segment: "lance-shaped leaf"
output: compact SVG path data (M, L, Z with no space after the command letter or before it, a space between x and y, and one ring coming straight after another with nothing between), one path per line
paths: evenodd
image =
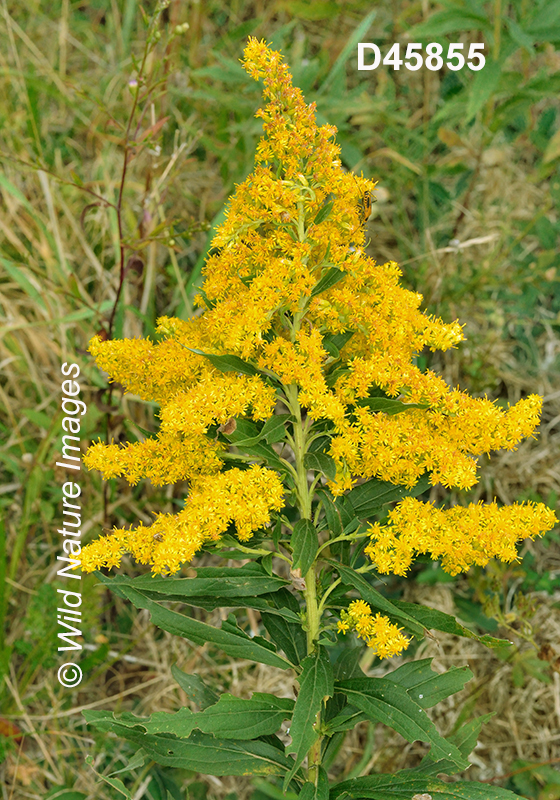
M331 267L320 279L315 285L311 291L310 298L312 298L325 291L333 287L337 283L344 278L346 273L335 267Z
M324 221L330 214L332 210L334 203L332 200L327 200L319 209L313 221L313 224L317 225Z
M324 453L316 452L307 452L304 457L303 465L306 470L312 470L323 474L332 481L336 478L336 464L332 458Z
M218 702L219 696L211 687L207 686L201 678L195 674L188 674L179 669L175 663L171 668L172 674L182 690L185 692L189 700L193 702L202 710Z
M315 727L323 702L333 694L333 676L332 669L326 649L319 646L314 653L308 656L302 663L302 672L299 678L300 689L296 702L290 730L292 742L287 751L295 754L295 760L292 764L292 768L286 777L284 783L284 789L288 786L289 782L299 768L313 743L317 740L319 734Z
M367 581L361 575L350 568L332 561L328 561L337 569L344 583L351 585L358 590L362 599L369 603L371 607L386 614L404 626L411 632L420 637L424 636L424 627L418 623L411 614L407 613L394 603L385 598L382 594L369 585Z
M356 402L356 406L368 408L370 412L377 413L382 412L388 415L393 415L416 409L426 409L430 407L426 404L405 403L396 399L376 397L377 398L362 398Z
M208 595L185 599L183 597L170 594L163 596L156 593L151 593L144 588L141 593L156 602L167 601L179 601L194 607L202 608L209 611L219 608L250 608L282 618L301 627L301 618L288 608L278 608L273 605L270 598L274 597L274 594L266 595L266 600L262 597L222 597L215 595Z
M420 774L420 770L405 770L395 775L385 774L375 774L342 782L331 787L330 798L334 800L339 797L355 800L407 800L416 795L428 795L434 800L519 800L518 795L508 790L489 784L478 783L474 781L462 781L447 783L434 777Z
M475 748L481 728L487 721L493 717L495 712L491 712L487 714L470 721L464 725L455 733L447 737L448 741L456 745L464 756L468 756ZM422 769L423 773L427 775L437 775L441 773L452 775L457 771L454 763L448 760L439 760L435 762L429 761L427 756L421 763L418 769Z
M306 637L304 632L301 627L301 621L298 623L294 623L281 618L277 615L261 612L261 619L273 642L284 652L291 663L296 666L300 664L306 653Z
M301 568L301 574L305 575L313 563L318 549L318 539L317 532L311 520L307 519L301 519L296 522L291 538L291 543L293 550L293 569Z
M412 699L423 708L430 708L451 695L461 691L466 683L474 676L468 667L452 667L444 673L437 673L431 669L432 658L427 658L420 660L406 663L386 676L391 681L405 688Z
M353 647L344 649L340 654L333 666L333 672L335 680L343 680L358 677L364 677L364 673L360 667L360 658L363 653L363 647ZM325 712L323 716L323 722L328 722L338 716L347 703L346 697L341 693L335 693L327 702L325 708Z
M362 519L367 519L380 511L385 504L399 501L406 497L415 497L426 491L431 486L429 477L426 473L417 482L414 487L409 489L389 482L373 479L352 489L346 496L350 502L357 516Z
M124 714L116 719L119 723L131 728L140 729L149 734L169 733L179 738L188 738L195 729L223 738L235 738L241 740L247 740L274 733L280 728L283 721L291 716L295 702L288 698L281 698L265 693L254 693L251 699L242 699L229 694L222 695L217 702L197 713L183 707L175 713L157 712L148 717L137 717L131 714Z
M285 424L294 418L289 414L277 414L269 418L265 423L261 431L261 435L268 444L272 444L280 442L284 440L286 431Z
M321 489L318 493L323 506L328 527L334 537L340 536L346 529L350 529L354 524L358 525L359 521L352 506L345 496L340 497L335 500L329 492L325 489Z
M229 694L221 695L219 702L196 715L196 727L205 733L212 733L218 737L244 739L254 739L263 735L272 734L279 730L283 721L287 718L291 718L294 706L294 700L287 698L279 698L274 695L255 692L250 699L242 699Z
M367 715L356 707L352 705L346 704L338 714L328 721L327 730L329 736L336 733L354 729L357 723L367 719ZM335 698L342 696L341 693L337 692L335 686Z
M198 349L186 347L186 349L209 360L212 365L223 372L237 372L251 376L259 374L259 370L257 368L235 355L216 355L206 353Z
M227 654L236 658L244 658L284 669L289 669L292 665L273 650L269 649L272 645L263 639L252 639L230 623L224 622L220 629L166 608L131 586L121 585L116 587L119 594L129 600L138 608L144 608L148 610L155 625L171 633L182 636L199 645L209 642L217 645ZM112 580L100 575L100 580L111 588Z
M191 598L208 595L218 594L223 598L234 598L253 597L276 591L289 583L280 577L268 575L258 564L251 563L238 568L214 567L198 568L194 578L182 578L155 576L148 574L133 578L118 576L113 577L114 585L129 586L143 592L147 592L151 595L160 594L162 601L167 596L176 599L183 599L186 603Z
M101 730L111 731L143 748L151 759L162 765L198 772L203 769L206 774L219 776L230 775L259 775L278 776L285 775L293 763L276 747L264 741L247 741L236 739L221 739L195 730L187 739L175 739L166 734L147 734L137 727L132 727L120 720L115 720L109 712L85 712L83 714L89 723ZM108 716L100 717L104 713Z
M453 616L429 607L417 604L400 601L395 601L395 605L401 610L414 618L427 629L433 629L438 630L478 641L489 647L500 647L509 646L511 643L507 640L496 638L486 634L480 636L459 623Z
M324 337L323 340L323 347L329 354L333 358L338 359L340 356L340 351L354 334L354 331L345 331L345 332Z
M286 655L292 664L299 665L307 655L307 646L306 635L302 628L302 621L299 615L300 610L298 601L287 589L283 588L269 597L270 612L261 612L261 619L272 640Z
M411 699L406 689L386 678L358 678L335 683L335 690L345 693L349 703L364 713L370 720L383 723L394 729L410 742L420 740L431 744L431 758L451 760L459 769L466 769L470 764L457 747L442 737L421 706Z

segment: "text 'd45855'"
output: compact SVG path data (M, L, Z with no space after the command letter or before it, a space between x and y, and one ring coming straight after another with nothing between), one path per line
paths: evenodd
M407 43L404 59L401 58L401 47L399 43L393 44L383 58L378 44L359 42L358 47L358 70L363 71L377 69L382 64L398 71L402 66L411 71L416 71L424 67L435 72L444 66L443 47L440 43L430 43L425 46L425 56L422 43ZM462 69L466 66L473 71L480 71L485 66L484 43L470 43L466 57L464 53L465 45L461 43L452 43L448 45L445 63L450 70L457 71Z

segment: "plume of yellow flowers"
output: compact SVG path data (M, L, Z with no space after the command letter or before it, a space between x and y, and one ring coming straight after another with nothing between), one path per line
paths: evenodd
M402 634L400 628L378 613L374 617L368 603L360 599L351 602L347 610L341 610L341 618L337 625L338 632L345 634L350 630L355 631L356 635L367 643L367 646L371 648L379 658L389 658L400 654L408 647L410 640Z
M83 570L117 566L126 551L157 573L174 573L208 541L217 540L231 523L242 541L270 523L285 501L283 480L272 464L232 470L224 460L230 444L208 432L236 417L264 422L274 414L276 402L294 391L309 420L320 421L327 429L337 474L327 485L335 497L352 488L357 480L376 478L411 488L426 471L432 482L467 490L477 482L476 456L499 448L514 449L523 437L532 436L540 416L541 398L533 394L504 411L486 398L473 399L430 371L421 372L414 359L426 346L433 351L455 347L464 337L458 322L447 324L420 311L421 295L399 286L401 272L394 262L378 265L364 253L364 197L376 184L343 170L333 126L316 124L314 105L306 105L279 53L251 38L245 51L245 70L264 83L265 107L258 112L265 132L257 147L255 168L230 199L225 222L218 229L204 271L204 286L197 299L201 314L187 321L165 317L158 320L158 341L142 340L103 341L95 336L89 347L99 366L129 391L160 405L160 430L154 437L133 445L93 444L84 460L89 468L100 469L105 478L125 476L132 485L145 476L157 484L189 480L191 489L181 513L158 516L152 526L116 531L86 547L81 554ZM417 500L405 499L391 513L387 525L373 525L368 553L380 571L404 574L416 553L429 553L453 574L495 556L511 561L517 540L542 534L554 524L555 515L543 505L530 503L503 509L493 504L440 511ZM351 627L380 653L398 650L405 638L353 603L340 625ZM376 393L412 406L392 416L361 401ZM221 371L211 357L228 355L244 360L253 370Z

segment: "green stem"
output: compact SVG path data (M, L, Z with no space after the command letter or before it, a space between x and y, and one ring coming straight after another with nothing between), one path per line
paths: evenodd
M319 618L321 617L326 601L331 592L341 583L341 579L339 578L333 582L325 592L322 597L318 608Z
M349 535L342 535L338 537L328 540L318 548L317 556L322 550L339 541L354 541L360 538L363 538L369 535L367 531L364 532L351 534Z
M288 557L281 553L276 550L268 550L261 548L251 548L244 546L237 542L236 541L235 548L248 554L252 554L262 556L273 555L271 556L277 557L291 564L292 563Z
M307 476L307 471L304 466L304 459L308 443L307 434L308 425L303 423L297 395L297 386L291 385L286 392L290 409L296 419L293 428L293 442L297 477L296 486L299 502L299 510L302 519L312 519L312 500L314 487L309 487ZM316 582L316 560L304 576L305 582L304 597L306 605L306 623L307 651L308 655L313 653L317 646L321 616L319 610ZM319 736L310 749L308 755L308 769L307 780L316 786L318 782L319 768L321 761L321 743L322 737ZM317 714L316 726L320 725L320 714Z
M321 614L317 603L315 561L305 576L305 582L306 586L304 593L307 609L307 651L309 655L315 650L318 637ZM321 749L322 737L319 735L314 743L311 747L308 754L308 765L307 780L317 787L319 774L319 767L321 763ZM321 711L318 712L315 725L316 729L320 726L320 721Z

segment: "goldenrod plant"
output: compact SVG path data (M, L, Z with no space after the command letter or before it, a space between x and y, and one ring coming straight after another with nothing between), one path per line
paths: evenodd
M375 186L369 179L343 171L332 125L317 126L313 105L306 105L279 53L253 38L245 50L244 69L264 84L263 137L257 146L255 171L234 191L225 221L217 231L193 319L160 318L157 341L93 339L89 347L100 368L133 393L160 405L158 434L128 445L97 443L89 449L85 463L108 479L124 475L132 485L144 477L159 485L188 480L184 509L131 529L118 529L83 548L83 571L118 567L126 553L152 571L136 578L99 576L114 592L150 612L154 625L199 644L210 643L227 654L295 673L299 687L296 698L255 692L250 699L217 694L198 677L173 668L173 675L197 706L143 718L104 711L85 712L89 723L127 738L155 762L209 774L266 776L293 799L413 797L514 798L507 790L470 781L450 783L438 777L466 769L483 720L474 718L448 738L441 736L425 710L461 689L471 676L466 666L436 675L428 659L404 662L383 678L366 676L360 668L360 646L367 645L380 660L397 656L432 629L478 638L448 614L385 597L382 575L406 575L416 555L428 555L453 576L490 560L515 561L518 541L544 535L556 522L553 510L530 501L503 507L495 503L436 507L421 497L435 484L466 490L477 484L477 456L500 448L513 449L538 426L542 398L532 394L506 410L485 398L472 398L415 362L424 348L446 351L464 338L459 322L446 323L420 311L422 296L401 287L396 263L377 264L366 255L364 225ZM330 784L329 775L347 731L364 719L390 726L408 740L427 743L423 762L396 775L374 774ZM188 607L232 610L220 629L190 616ZM247 608L259 612L263 635L247 635L242 618ZM242 565L196 567L197 554L205 552ZM185 563L195 568L196 578L180 574ZM486 635L480 638L491 647L501 642Z

